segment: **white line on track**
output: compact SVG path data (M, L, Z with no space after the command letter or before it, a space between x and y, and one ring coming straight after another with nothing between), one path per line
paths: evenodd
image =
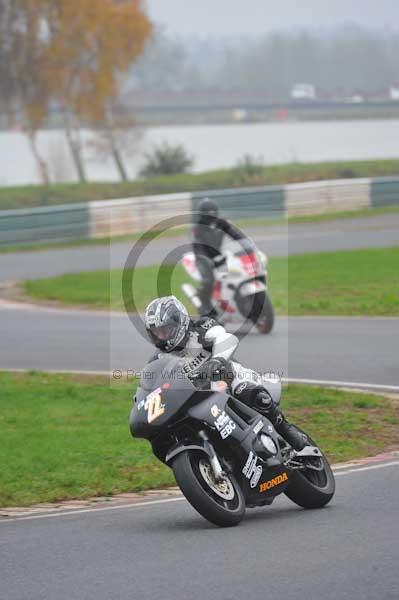
M84 514L103 512L116 510L120 510L160 505L175 502L180 502L184 500L184 497L179 497L173 498L147 501L135 503L95 508L77 509L71 509L64 511L49 513L30 515L0 519L0 525L6 523L18 521L43 519Z
M0 525L7 523L20 521L46 519L84 514L89 514L117 510L121 510L148 507L157 506L170 503L180 502L186 499L183 497L176 498L171 498L121 505L95 508L79 509L75 509L59 512L31 515L1 519L0 520ZM359 473L367 471L399 466L399 461L392 461L383 463L356 468L352 468L344 471L335 472L335 476L343 476L348 474Z
M108 318L113 317L126 317L126 313L121 311L113 311L90 309L92 308L82 309L71 307L67 307L53 306L15 301L11 301L0 299L0 311L4 312L9 311L21 311L45 313L59 315L85 316L86 317L104 317Z
M351 388L363 390L372 390L384 392L395 392L399 393L399 386L388 385L374 384L362 382L355 382L324 380L319 380L303 378L283 378L282 381L287 383L291 383L326 386L330 387L345 388Z
M338 471L338 472L334 470L334 476L340 476L349 474L354 473L379 469L385 468L393 466L399 466L399 461L390 461L392 462L388 462L379 464L375 464L362 467L354 468L349 469L344 471Z
M368 391L399 393L399 386L389 385L374 384L362 382L362 383L355 382L327 380L322 380L302 378L282 378L282 383L302 384L307 385L324 386L340 388L350 388ZM101 376L112 377L112 371L100 370L73 370L51 369L33 368L35 371L59 374L84 375ZM0 372L7 372L24 373L33 369L19 368L14 368L0 367Z

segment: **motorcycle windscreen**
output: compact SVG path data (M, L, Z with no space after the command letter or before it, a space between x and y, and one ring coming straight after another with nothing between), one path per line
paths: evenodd
M136 437L152 438L163 428L178 419L184 408L193 396L199 393L185 373L183 369L185 363L181 359L173 357L164 357L148 364L141 372L140 384L136 394L136 401L130 414L130 427L132 434Z

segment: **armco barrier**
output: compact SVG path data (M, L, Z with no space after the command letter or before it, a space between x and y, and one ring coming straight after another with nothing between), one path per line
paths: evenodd
M284 216L285 212L284 186L268 186L266 187L258 187L199 192L192 193L192 206L195 214L199 201L205 197L212 198L218 205L222 214L227 218L251 218L277 216Z
M371 187L371 207L378 207L395 205L399 205L399 178L387 178L376 178L372 180Z
M0 244L33 243L43 241L77 239L89 237L89 204L71 204L52 207L40 207L32 209L22 209L10 211L0 211Z
M370 179L365 178L363 179L333 180L285 185L285 208L287 216L319 214L332 212L345 211L349 211L370 207Z
M180 214L185 214L191 211L191 194L180 193L182 194L153 196L105 201L94 201L90 203L90 237L107 237L145 231L157 226L161 221Z
M86 204L77 204L12 211L0 211L0 244L31 243L42 241L104 237L120 235L148 230L168 218L181 214L190 214L197 206L200 199L207 196L212 197L220 207L222 215L227 217L257 219L262 217L300 215L354 210L374 206L399 205L399 177L390 178L333 180L276 186L246 188L155 196L90 202Z

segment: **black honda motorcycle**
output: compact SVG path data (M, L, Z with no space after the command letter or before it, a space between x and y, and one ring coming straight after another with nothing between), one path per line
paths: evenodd
M244 517L246 507L270 505L278 494L284 493L294 502L303 508L321 508L332 499L335 489L334 475L325 456L308 436L309 444L301 451L296 451L278 434L269 420L227 393L227 386L224 382L208 383L200 372L187 375L184 370L184 361L175 357L166 357L152 362L143 369L130 418L130 429L133 436L148 439L157 458L173 469L177 484L190 504L205 518L216 525L225 527L238 524ZM274 402L280 403L281 383L272 381L268 390Z

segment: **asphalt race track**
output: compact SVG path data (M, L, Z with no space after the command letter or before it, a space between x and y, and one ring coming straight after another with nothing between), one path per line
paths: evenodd
M0 540L1 562L0 597L9 600L115 600L120 599L161 600L223 600L277 598L288 600L397 600L399 593L398 565L399 561L399 521L397 511L397 500L399 493L398 460L358 469L346 468L338 474L336 496L328 507L314 511L301 509L281 495L271 507L247 511L246 519L237 528L219 529L207 523L184 500L146 506L72 513L68 515L10 520L0 520Z
M245 364L262 372L273 371L285 377L374 384L395 386L399 385L398 370L399 342L399 319L391 318L278 318L273 332L265 337L253 331L243 336L236 357ZM92 313L81 311L62 311L47 309L20 309L0 305L0 318L2 337L0 348L0 364L2 368L108 371L119 370L125 373L129 370L139 371L153 351L151 345L137 330L124 314L110 316L105 313Z

